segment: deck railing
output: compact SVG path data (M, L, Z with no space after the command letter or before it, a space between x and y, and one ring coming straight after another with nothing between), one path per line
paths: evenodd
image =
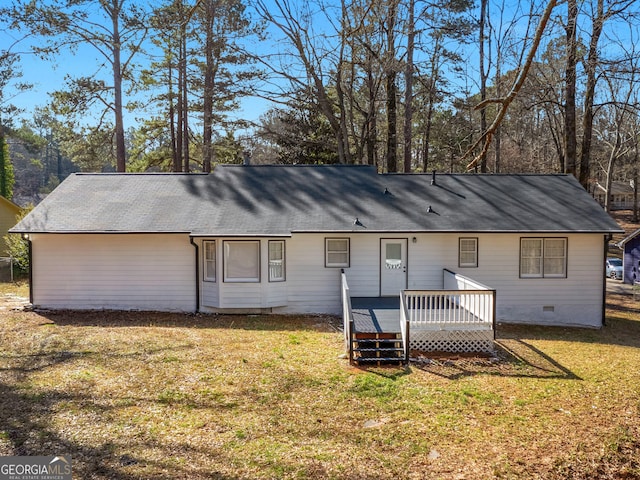
M413 325L457 326L485 324L489 327L493 327L494 319L494 291L476 290L444 290L430 291L406 290L403 295L407 306L409 322Z
M346 277L343 269L341 272L341 296L343 320L343 329L345 341L345 348L348 352L350 363L353 358L353 351L352 332L354 328L354 324L351 301L350 293Z
M410 328L409 315L406 302L406 299L404 295L400 295L400 327L404 352L404 363L407 364L409 363L410 353Z
M495 291L473 280L446 270L444 270L444 290L405 290L402 295L411 332L411 348L420 351L472 352L485 351L492 351L495 338Z
M406 303L410 323L420 328L445 329L468 326L474 326L494 329L495 317L495 291L473 280L450 271L444 270L444 290L406 290L403 295Z

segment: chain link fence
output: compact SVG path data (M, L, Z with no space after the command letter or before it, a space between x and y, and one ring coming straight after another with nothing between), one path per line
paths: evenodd
M14 274L15 264L13 257L0 257L0 282L13 282L14 278Z

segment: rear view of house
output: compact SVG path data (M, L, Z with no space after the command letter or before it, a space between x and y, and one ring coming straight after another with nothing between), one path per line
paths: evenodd
M29 238L32 254L32 303L42 308L115 309L220 312L339 313L341 309L341 271L345 272L352 296L370 298L397 296L406 289L443 289L445 271L460 273L497 291L495 309L498 321L598 327L602 325L605 289L604 258L610 235L622 231L571 175L378 174L369 166L218 166L213 174L73 174L13 230Z

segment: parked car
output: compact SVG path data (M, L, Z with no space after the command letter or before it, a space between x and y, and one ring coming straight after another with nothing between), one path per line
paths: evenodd
M623 267L622 260L618 258L606 258L606 276L615 279L623 279Z

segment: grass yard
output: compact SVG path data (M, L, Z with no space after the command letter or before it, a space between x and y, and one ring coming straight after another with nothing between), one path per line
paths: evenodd
M0 455L71 454L76 479L307 479L437 479L553 479L640 479L640 305L627 297L611 295L606 328L598 330L500 326L498 358L451 358L413 364L408 368L356 369L340 358L344 344L332 318L318 317L217 316L137 313L66 312L52 313L0 311Z

